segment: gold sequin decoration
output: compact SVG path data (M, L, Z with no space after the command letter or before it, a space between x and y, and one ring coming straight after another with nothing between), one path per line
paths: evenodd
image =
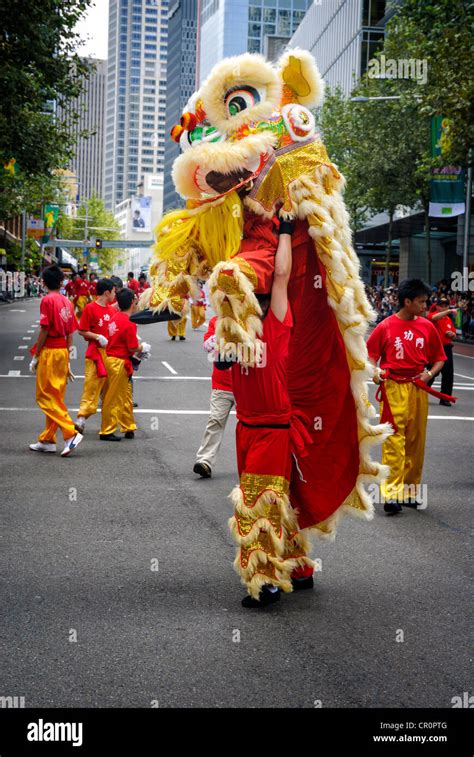
M253 507L261 494L266 490L270 490L274 491L278 494L283 494L287 495L289 490L289 483L283 476L277 476L261 474L243 473L240 482L240 487L244 496L244 501L247 507Z

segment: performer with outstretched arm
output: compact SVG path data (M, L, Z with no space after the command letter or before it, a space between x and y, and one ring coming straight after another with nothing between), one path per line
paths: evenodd
M271 295L260 299L263 323L261 360L253 367L246 367L234 362L232 369L232 379L238 422L236 433L237 459L240 482L231 495L235 511L228 524L239 547L234 565L249 593L242 601L243 607L254 608L263 607L280 599L280 590L290 592L294 589L313 587L313 563L307 556L308 546L298 527L296 516L288 498L294 450L310 443L311 439L301 422L294 423L287 383L287 366L292 320L287 291L292 267L291 224L281 221Z

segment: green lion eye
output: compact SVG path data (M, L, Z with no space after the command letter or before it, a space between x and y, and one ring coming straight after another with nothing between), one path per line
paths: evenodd
M227 110L229 116L234 116L260 102L261 98L259 91L253 87L249 86L245 87L237 87L228 91L225 96L225 102Z

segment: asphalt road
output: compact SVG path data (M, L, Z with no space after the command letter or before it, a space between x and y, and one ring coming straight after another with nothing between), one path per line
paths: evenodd
M474 359L470 356L455 357L457 406L444 409L431 397L425 478L429 497L426 511L405 510L401 517L387 518L379 507L372 523L344 521L333 544L317 542L313 554L323 561L314 592L283 596L280 604L256 613L240 607L244 591L232 569L234 546L226 525L232 509L227 497L236 480L234 439L235 417L231 416L213 480L199 480L191 471L206 421L210 389L210 366L201 348L203 329L189 333L186 342L169 342L164 324L138 329L153 348L152 359L142 366L135 382L138 430L136 440L107 445L98 440L99 418L90 421L84 442L70 458L32 453L27 449L44 424L34 399L34 379L28 375L28 347L34 342L39 314L39 300L0 306L0 403L2 466L1 504L2 648L2 696L24 696L27 707L148 707L157 700L160 707L315 707L315 702L327 707L451 707L452 698L472 691L468 564L472 518L472 435L474 415ZM82 382L79 378L68 390L69 408L78 408ZM84 349L79 337L75 372L82 375Z

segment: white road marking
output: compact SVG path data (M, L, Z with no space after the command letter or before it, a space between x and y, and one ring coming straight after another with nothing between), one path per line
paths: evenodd
M161 361L164 366L174 375L178 375L176 371L165 361Z
M22 338L24 341L28 341L31 340L31 337L27 336L25 336Z
M455 376L457 376L468 379L472 381L474 381L474 378L469 376L464 375L462 374L454 373Z
M460 353L454 352L453 355L459 358L474 359L474 356L471 356Z
M28 335L29 334L33 334L34 332L34 330L30 329L31 330L27 330Z
M209 416L209 410L187 410L165 409L152 409L134 408L134 414L156 414L179 415L198 415ZM464 416L452 416L448 415L434 416L429 415L428 420L441 420L445 421L454 420L474 421L474 417ZM18 407L0 407L0 412L30 412L41 411L36 407L24 408ZM67 408L71 412L78 412L79 408ZM236 415L236 411L231 411L230 415ZM100 409L98 411L100 414Z
M20 371L10 370L8 375L14 377L18 377L20 375Z
M28 349L28 345L20 345L16 348L20 350L24 350Z
M26 311L27 310L15 309L8 309L7 312L14 312L25 313Z
M22 361L24 360L24 356L14 356L14 361Z

